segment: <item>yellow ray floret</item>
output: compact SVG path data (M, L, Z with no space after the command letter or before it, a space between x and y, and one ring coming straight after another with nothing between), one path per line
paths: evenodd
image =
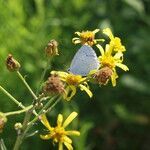
M58 148L59 150L63 150L63 144L65 145L68 150L73 150L72 144L72 140L67 136L73 135L78 136L80 135L80 132L75 130L71 130L67 131L66 130L65 128L75 119L78 114L76 112L72 112L63 123L63 115L61 114L58 115L57 120L57 125L55 127L51 127L51 126L48 121L45 115L42 115L41 117L41 121L43 124L48 130L48 134L42 135L39 136L44 140L47 140L52 139L54 143L59 143Z
M119 37L114 37L114 35L113 35L111 30L109 29L111 28L107 28L103 30L103 33L109 37L110 39L110 44L109 42L110 46L110 50L111 49L117 52L124 52L126 50L124 45L122 45L121 40Z
M116 80L118 77L116 70L116 67L118 67L125 71L128 71L129 70L127 66L123 64L123 53L119 52L118 52L114 54L112 54L112 50L110 46L110 45L107 44L105 48L105 51L102 46L98 45L96 46L99 48L101 55L100 57L99 55L99 60L101 65L101 69L102 68L106 66L110 68L111 70L112 68L113 74L111 76L112 85L115 86L116 86Z
M93 30L95 31L88 31L76 32L74 33L80 37L76 37L72 39L72 42L75 44L81 43L82 44L86 44L91 46L95 44L99 41L104 41L104 39L95 39L95 34L101 30L98 29Z
M56 74L61 78L59 79L66 83L66 87L65 90L66 91L64 95L64 99L68 100L72 100L70 99L76 94L77 88L81 88L79 89L82 90L86 92L89 96L90 97L92 97L92 93L89 89L88 85L86 81L86 77L83 77L79 75L73 75L75 74L59 71L52 71L51 74Z

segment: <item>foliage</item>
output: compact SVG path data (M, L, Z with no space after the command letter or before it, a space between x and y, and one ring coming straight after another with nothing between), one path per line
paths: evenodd
M35 89L36 85L40 79L40 75L45 65L46 59L44 62L44 48L47 42L52 39L59 41L60 53L60 57L52 60L51 69L56 68L60 70L67 69L72 58L78 48L78 45L75 50L71 44L72 34L76 31L81 30L110 27L116 35L123 38L122 41L127 50L126 54L125 61L130 70L126 75L122 75L116 88L108 87L104 87L102 88L93 86L94 92L95 91L93 100L89 102L84 94L75 96L74 100L69 104L67 103L57 107L66 114L71 111L72 106L75 110L79 110L79 118L84 121L87 125L84 130L88 136L81 136L80 139L75 144L76 150L89 149L117 149L121 150L132 149L139 150L143 149L146 150L150 149L148 129L150 122L149 117L150 113L149 109L150 105L150 94L149 90L150 86L150 60L150 53L149 49L150 43L150 38L149 34L150 30L150 19L149 15L150 11L150 4L148 0L121 0L123 1L117 0L92 0L94 1L86 0L27 0L0 0L0 58L1 75L0 82L4 86L19 99L19 96L27 104L31 101L31 97L27 93L26 89L19 88L23 85L13 74L9 74L4 65L4 61L9 52L13 54L18 58L24 69L23 72L28 75L26 78L29 84ZM50 143L45 144L45 141L38 140L39 135L36 137L32 137L27 140L21 150L33 149L49 149ZM9 150L16 139L13 138L16 134L12 127L14 124L14 119L10 119L5 131L3 132L4 142ZM16 106L0 93L0 111L16 110ZM59 112L53 111L50 117L54 119ZM86 141L86 144L82 145L79 141ZM17 117L15 120L21 121L21 117ZM35 125L35 130L40 129L40 127Z

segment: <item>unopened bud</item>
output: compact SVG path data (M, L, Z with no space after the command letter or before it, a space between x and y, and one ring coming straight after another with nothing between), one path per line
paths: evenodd
M14 71L18 71L20 67L20 63L16 60L15 60L11 54L9 54L6 60L6 66L9 71L13 72Z
M14 126L15 130L19 130L22 129L22 124L19 122L17 122L17 124L16 122Z
M5 124L6 124L7 120L7 119L4 113L0 112L0 134L2 132Z
M47 95L56 94L62 94L64 91L64 86L62 82L58 76L56 75L51 75L45 83L44 87L43 88L43 93Z
M113 73L112 69L106 66L106 67L101 68L98 72L95 73L93 77L94 77L99 84L106 85L108 82L110 78Z
M48 57L52 56L59 55L58 52L58 42L56 40L53 40L49 41L49 42L45 49L45 52Z

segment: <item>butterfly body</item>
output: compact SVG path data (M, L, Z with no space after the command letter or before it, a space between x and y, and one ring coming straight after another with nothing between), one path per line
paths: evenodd
M71 63L71 65L69 69L67 70L70 72L74 74L85 76L92 70L98 69L100 65L96 54L92 47L88 45L83 45L77 52L74 57Z

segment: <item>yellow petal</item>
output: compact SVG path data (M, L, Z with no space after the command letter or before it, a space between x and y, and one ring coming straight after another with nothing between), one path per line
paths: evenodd
M59 142L59 149L57 150L63 150L63 143L61 142Z
M90 98L93 96L92 92L85 86L81 84L79 85L81 89L82 90L83 90L88 94Z
M100 29L94 29L96 30L92 31L94 34L100 31Z
M76 33L79 37L81 34L81 32L75 32L75 35Z
M72 112L67 118L64 122L63 125L64 128L70 124L75 118L78 114L76 113L78 112Z
M67 72L59 71L51 71L51 74L56 74L60 76L61 77L65 77L69 74Z
M51 138L51 134L46 134L48 135L40 135L40 138L44 140L47 140Z
M52 128L50 125L50 123L49 123L45 114L41 115L41 120L42 124L46 127L47 127L51 132Z
M120 59L120 57L122 61L123 53L121 52L117 52L114 56L115 59Z
M66 100L69 100L67 101L71 100L71 99L76 93L76 87L72 85L68 86L67 86L66 90L67 92L66 96ZM69 95L71 96L68 96Z
M64 144L67 148L69 150L73 150L73 149L72 145L66 142L64 142Z
M70 130L72 131L66 131L66 135L71 135L80 136L80 132L75 130Z
M117 73L115 72L117 71L114 71L111 77L112 85L115 86L116 86L116 80L118 77Z
M97 47L100 51L101 55L104 55L104 50L102 46L98 44L96 45Z
M106 35L112 40L114 37L110 28L107 28L103 30L103 33Z
M122 70L127 71L130 69L125 65L120 63L116 63L116 66L120 67Z
M72 143L72 141L69 137L65 136L63 138L64 142L66 142L70 144Z
M59 114L57 120L57 126L60 126L58 127L62 126L63 118L62 114Z
M75 45L76 44L81 43L80 39L78 38L73 38L72 41Z

